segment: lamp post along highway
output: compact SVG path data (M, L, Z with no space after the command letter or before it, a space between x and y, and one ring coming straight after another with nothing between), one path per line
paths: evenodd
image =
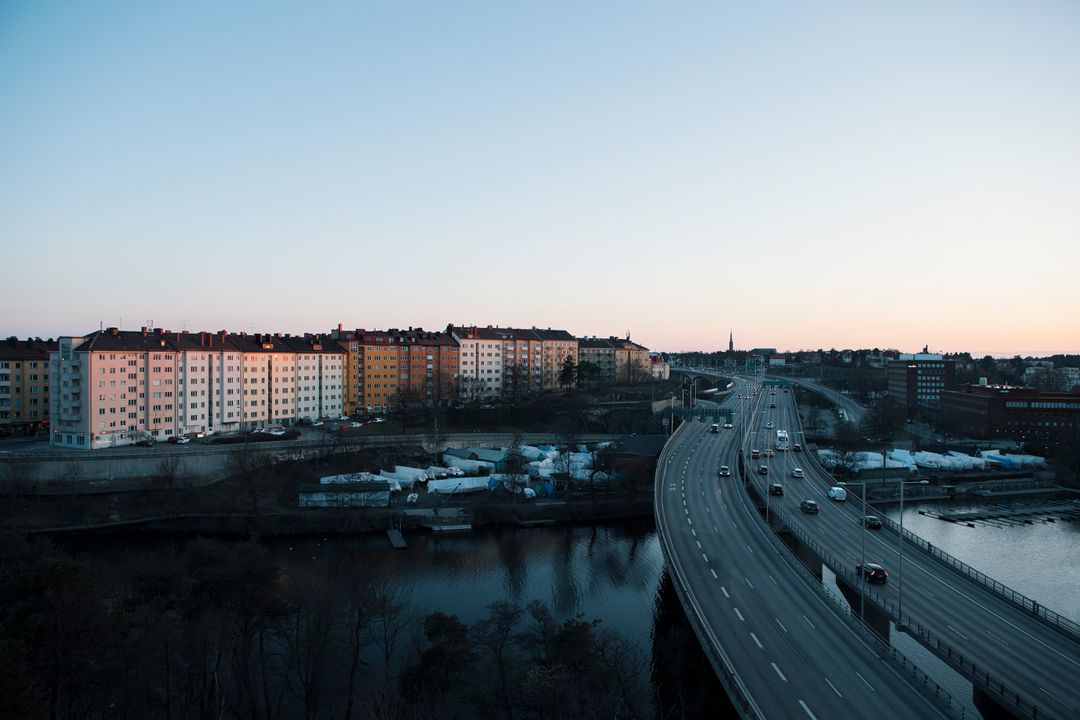
M912 484L925 485L929 484L929 480L923 480L907 482L900 480L900 527L898 535L898 600L897 625L898 629L903 629L902 598L903 575L902 570L904 538L904 530L903 526L904 518L904 501L905 493L904 489L907 484Z

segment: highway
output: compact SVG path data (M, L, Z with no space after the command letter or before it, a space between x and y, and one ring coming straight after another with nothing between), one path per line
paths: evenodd
M1080 710L1080 645L1075 638L1038 620L1030 614L912 546L905 544L902 567L899 556L899 534L888 528L873 531L862 527L861 501L849 495L849 502L834 502L826 496L833 481L808 453L787 451L761 461L769 467L769 476L753 476L763 491L768 482L783 482L786 495L771 498L771 511L799 537L817 545L826 565L858 589L854 565L864 559L885 566L890 574L886 584L866 586L869 603L886 611L894 621L900 620L902 584L902 613L911 634L968 677L974 677L977 688L989 673L991 692L1000 681L1006 707L1021 717L1079 718ZM794 443L803 441L793 394L778 390L774 396L767 388L749 400L742 400L742 417L750 417L751 427L742 452L775 446L775 429L788 429ZM816 500L821 513L813 515L798 511L801 499ZM796 465L804 471L804 479L791 477ZM861 495L861 487L849 484L848 488Z
M896 658L848 616L766 526L740 482L734 461L747 428L745 416L737 416L736 428L711 434L709 423L694 420L683 424L664 450L657 470L656 513L666 558L690 620L719 672L743 717L790 718L917 718L950 717L917 689L918 679L900 669ZM720 464L732 465L733 477L717 477ZM724 403L739 403L730 397Z

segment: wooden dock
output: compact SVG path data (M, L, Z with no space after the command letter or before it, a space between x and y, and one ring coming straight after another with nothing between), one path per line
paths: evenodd
M407 548L407 544L400 530L396 529L390 529L386 531L389 541L394 549L403 549Z

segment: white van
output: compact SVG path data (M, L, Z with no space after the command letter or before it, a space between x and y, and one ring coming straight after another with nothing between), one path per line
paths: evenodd
M845 488L837 486L829 487L828 494L829 498L835 501L846 501L847 492Z

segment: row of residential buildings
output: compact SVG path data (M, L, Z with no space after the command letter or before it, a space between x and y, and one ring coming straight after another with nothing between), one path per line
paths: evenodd
M143 328L136 332L112 328L52 341L10 339L0 346L0 425L48 426L54 446L93 449L209 431L232 431L385 410L397 402L439 406L455 400L518 399L569 388L585 377L597 384L632 384L665 370L644 347L626 338L576 338L565 330L508 328L449 325L444 331L344 329L341 325L332 332L306 335L188 332Z

